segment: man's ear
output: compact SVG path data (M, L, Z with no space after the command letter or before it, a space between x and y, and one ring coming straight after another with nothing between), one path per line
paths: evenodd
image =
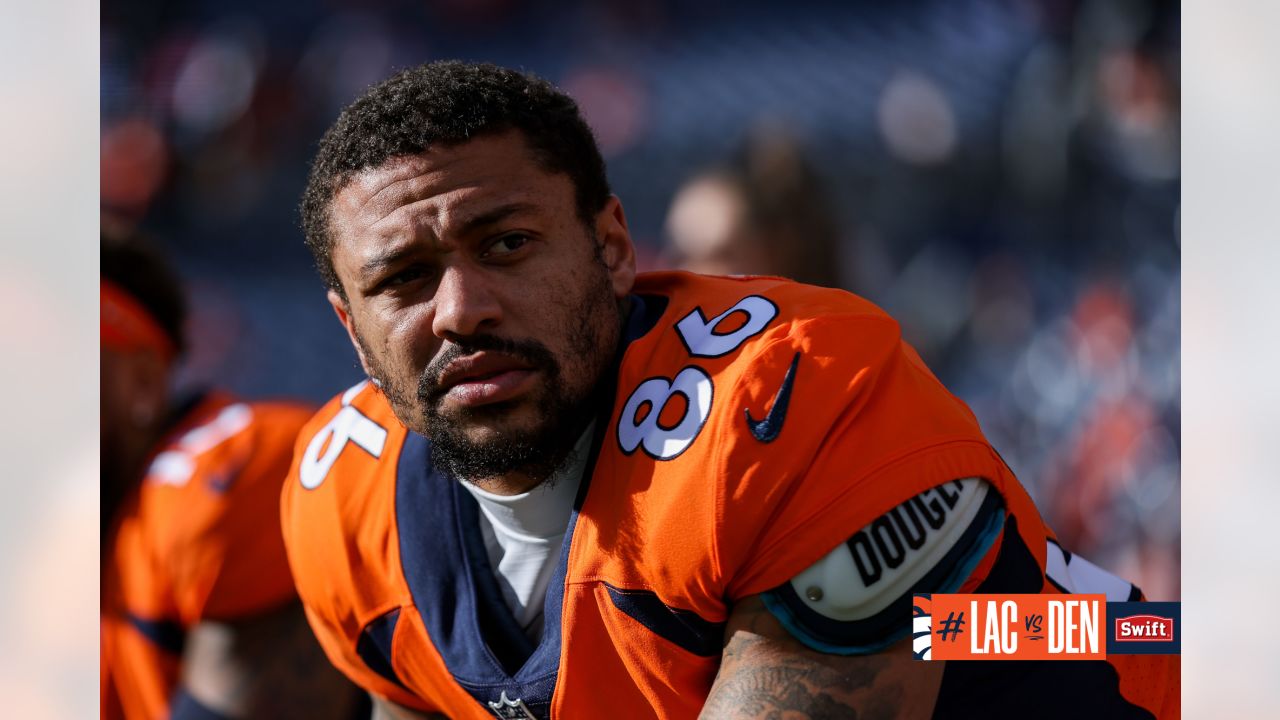
M364 371L368 376L372 377L371 368L365 356L360 343L357 338L356 332L348 303L343 297L334 290L330 289L327 293L327 297L339 320L346 330Z
M608 270L615 295L618 299L627 296L631 291L634 284L636 273L635 249L628 230L624 210L617 195L611 195L602 211L597 216L596 235L601 245L601 256Z

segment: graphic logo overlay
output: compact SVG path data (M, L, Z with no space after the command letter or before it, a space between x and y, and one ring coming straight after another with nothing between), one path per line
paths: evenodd
M749 430L756 439L763 443L770 443L778 437L786 416L793 382L801 353L797 352L794 357L779 389L775 395L772 405L764 418L758 421L753 418L749 409L744 410Z
M1108 602L1103 594L914 594L913 621L913 652L916 660L1099 660L1111 655L1134 654L1180 654L1180 602Z
M913 657L917 660L931 660L932 635L931 596L927 594L916 594L913 598Z
M1181 633L1180 602L1114 602L1108 603L1107 654L1180 654Z
M917 658L931 660L1004 660L1067 659L1090 660L1104 659L1107 651L1105 636L1106 599L1104 595L1003 594L999 595L953 594L915 595L916 609L913 613L913 632L921 632L920 615L922 610L931 617L929 646L921 656L920 635L913 644Z

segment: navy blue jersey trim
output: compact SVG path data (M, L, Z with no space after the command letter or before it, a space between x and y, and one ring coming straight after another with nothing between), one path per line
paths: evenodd
M613 407L615 370L600 394L600 409L587 466L544 600L544 628L536 646L525 636L503 601L479 532L477 502L452 477L432 465L430 441L409 431L398 459L395 502L402 571L429 636L455 681L483 706L505 697L520 700L538 717L548 717L559 669L565 584L572 537ZM634 296L614 362L618 362L631 342L651 331L664 312L668 301L662 296Z
M612 602L616 608L639 622L653 632L691 653L704 657L712 657L720 655L724 642L725 622L716 623L706 620L693 611L675 608L665 604L651 591L618 588L608 583L602 583L606 588Z
M458 527L476 596L481 633L489 647L508 675L515 675L533 653L534 646L512 615L504 600L481 535L478 504L469 492L453 492L453 498L457 506Z
M1026 545L1017 529L1017 518L1010 515L1005 524L1000 550L992 567L987 576L974 592L978 594L993 593L1018 593L1033 594L1041 592L1045 578L1043 571L1033 555Z
M163 651L176 655L182 655L185 646L186 632L184 627L176 621L170 620L150 620L144 619L130 613L125 616L129 623L152 643Z
M372 621L362 630L356 649L358 655L369 668L387 680L404 688L404 684L395 671L392 661L392 644L401 609L397 607Z
M624 351L629 344L642 337L655 327L667 308L669 301L666 297L654 295L630 295L631 306L628 317L624 326L618 354Z
M560 641L560 623L548 621L539 645L532 648L499 595L478 530L478 505L456 480L432 466L430 442L410 431L400 455L396 491L396 508L402 567L412 597L430 637L454 679L480 703L497 702L504 691L508 698L520 698L537 714L544 716L549 708L558 668ZM558 608L563 590L563 572L559 583L553 581L548 589L547 603ZM532 650L516 668L522 650Z
M992 486L966 530L941 560L900 597L894 600L883 610L867 618L850 621L840 621L825 616L813 610L799 597L791 583L787 582L762 594L765 605L796 638L809 647L822 652L845 655L866 654L883 650L907 635L911 625L912 595L919 593L951 593L959 588L990 549L1004 524L1005 515L1002 498Z

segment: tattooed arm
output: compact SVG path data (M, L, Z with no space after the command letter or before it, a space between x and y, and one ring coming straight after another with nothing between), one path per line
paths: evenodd
M929 718L932 713L945 663L913 661L909 638L880 654L857 656L838 656L812 651L793 638L764 606L762 600L753 596L737 604L729 619L721 667L700 717L708 720L760 718L860 719Z

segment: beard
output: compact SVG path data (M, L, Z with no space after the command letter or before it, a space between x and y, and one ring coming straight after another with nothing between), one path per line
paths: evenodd
M519 472L539 481L545 480L565 461L583 427L593 414L595 395L591 386L575 393L566 387L561 367L546 346L534 340L510 340L484 335L467 338L465 343L448 345L431 363L421 376L417 397L424 416L424 434L432 440L432 459L457 477L478 480ZM436 381L450 361L480 351L493 351L513 356L530 365L544 378L543 384L527 397L477 407L461 408L449 414L442 413L442 401L448 390ZM503 427L502 420L522 402L538 408L541 417L530 427L516 429ZM502 429L484 441L471 440L465 427L483 424Z
M418 377L416 387L404 387L396 383L357 331L356 335L374 382L387 397L401 422L430 439L432 463L456 477L474 482L519 473L538 484L547 480L570 456L580 435L594 417L609 383L602 382L612 362L620 332L623 304L613 297L607 274L601 268L600 282L592 282L580 302L565 305L574 309L561 334L568 340L568 357L578 361L571 373L579 377L576 388L555 354L543 343L532 338L514 339L479 333L447 342ZM445 412L443 403L449 389L439 382L446 367L454 360L482 351L504 354L526 363L542 377L542 383L527 395L506 401ZM538 416L532 424L518 427L502 422L522 404L536 409ZM472 439L466 429L480 425L495 429L483 440Z

